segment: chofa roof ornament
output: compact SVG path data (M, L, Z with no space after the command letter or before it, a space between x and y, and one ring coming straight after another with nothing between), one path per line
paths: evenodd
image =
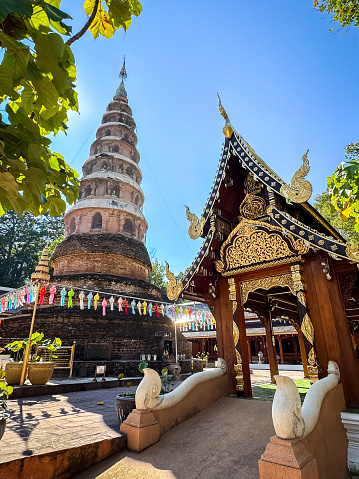
M304 179L310 170L309 161L307 157L309 151L308 149L302 158L303 162L302 166L296 171L292 178L291 182L291 186L286 185L282 185L280 189L280 193L290 202L297 203L303 203L309 200L312 194L312 186L310 182Z
M188 231L189 235L191 239L196 239L200 237L202 235L205 222L205 219L202 215L200 220L198 217L189 210L188 206L185 206L187 219L190 221L190 225Z
M234 131L234 129L230 122L229 118L224 108L223 108L219 94L217 93L218 98L219 102L219 111L225 120L225 124L222 130L224 135L228 138L230 139Z
M172 301L176 301L178 298L183 289L183 285L181 281L179 282L178 283L173 273L169 270L169 266L167 262L166 263L166 275L169 282L167 286L167 297Z

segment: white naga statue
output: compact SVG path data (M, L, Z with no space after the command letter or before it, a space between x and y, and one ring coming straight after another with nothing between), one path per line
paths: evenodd
M272 409L272 417L275 430L277 436L282 439L288 439L301 438L306 436L312 432L317 422L323 400L326 394L338 384L340 378L340 374L338 366L334 361L329 361L328 366L328 376L312 384L307 393L302 408L301 401L297 386L291 378L279 375L274 376L277 384L277 389L274 397Z
M217 367L210 370L194 374L181 383L175 390L165 395L160 395L161 387L161 379L157 372L149 368L144 369L144 376L137 389L135 399L136 405L136 409L164 409L173 406L179 402L196 386L202 382L221 376L226 373L226 364L224 360L219 358L217 363Z

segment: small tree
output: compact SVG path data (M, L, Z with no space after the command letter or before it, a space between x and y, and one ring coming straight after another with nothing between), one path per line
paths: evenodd
M43 215L37 218L31 213L25 213L21 219L14 211L10 211L0 217L0 286L17 287L21 287L34 271L42 251L47 242L50 244L50 253L53 251L52 242L63 238L64 228L63 215L53 218L49 214Z

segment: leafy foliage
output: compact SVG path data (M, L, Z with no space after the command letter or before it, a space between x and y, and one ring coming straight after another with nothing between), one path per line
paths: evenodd
M314 206L329 223L350 243L354 244L359 243L359 233L355 231L355 220L352 216L346 221L342 218L339 211L335 209L331 201L331 196L328 189L321 194L316 196L314 200Z
M348 144L345 150L346 156L346 161L341 163L336 169L333 175L328 178L327 182L332 203L335 209L339 210L341 218L345 221L347 221L351 218L355 218L355 231L359 232L359 142Z
M167 285L167 281L165 271L165 265L160 263L157 259L153 259L151 264L152 268L152 270L149 275L148 278L148 282L161 289L163 295L166 296Z
M6 401L11 393L13 392L13 388L12 386L8 386L4 381L0 381L0 412L4 413L8 411L9 410Z
M68 43L72 43L86 31L87 27L83 29L69 41L65 43L61 35L69 35L72 27L66 23L72 18L59 8L61 0L1 0L0 5L0 45L3 50L3 57L0 66L0 102L5 108L5 115L0 115L0 215L12 209L20 216L26 211L31 211L36 215L49 212L53 217L65 211L66 205L65 200L70 203L74 203L78 195L78 175L65 161L61 155L50 150L51 141L47 136L61 131L67 132L68 110L78 111L78 101L74 83L76 79L75 58ZM85 0L85 11L95 17L89 24L90 29L95 38L102 34L109 39L117 28L127 29L131 21L131 15L139 15L142 8L140 3L136 0Z
M37 218L31 213L25 213L21 219L14 211L10 211L0 217L0 260L1 264L0 273L0 286L17 287L21 287L34 271L47 240L50 244L49 250L53 250L54 246L51 242L57 243L58 239L63 237L64 227L63 216L51 218L49 214L43 215Z
M314 0L314 6L318 11L322 12L333 13L333 17L334 21L339 21L342 27L348 27L354 23L359 29L359 0Z

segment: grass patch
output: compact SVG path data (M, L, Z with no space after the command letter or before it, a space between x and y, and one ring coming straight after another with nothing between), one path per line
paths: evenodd
M300 379L302 380L294 380L300 394L306 394L310 386L310 380L304 379ZM271 389L275 391L277 387L277 385L273 384L266 384L264 385L258 386L265 389Z

